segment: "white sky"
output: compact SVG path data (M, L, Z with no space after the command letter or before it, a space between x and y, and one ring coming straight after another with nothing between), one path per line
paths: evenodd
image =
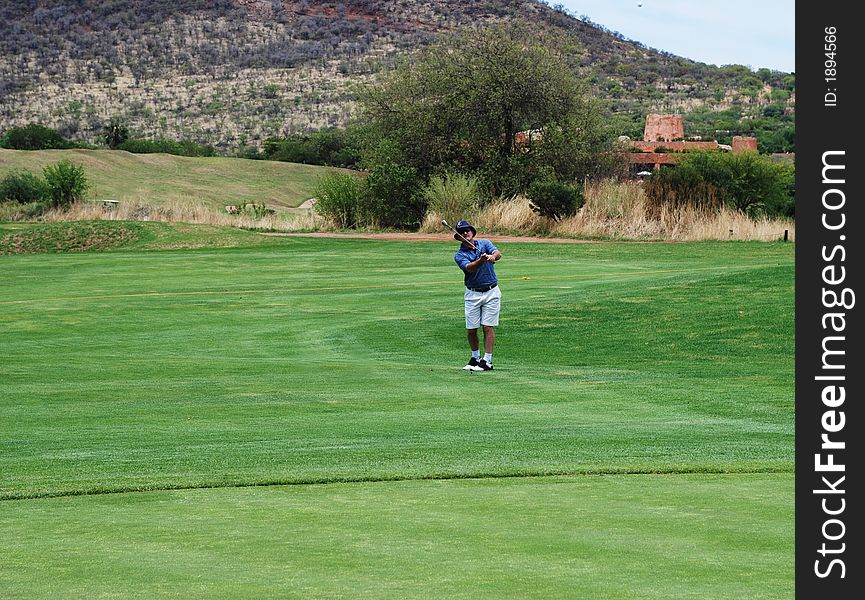
M794 16L795 0L547 0L550 6L560 4L575 16L586 15L594 22L646 46L704 63L717 65L740 64L754 69L765 68L786 72L795 71Z

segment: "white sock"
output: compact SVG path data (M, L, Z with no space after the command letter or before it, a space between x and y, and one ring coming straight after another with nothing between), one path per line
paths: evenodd
M472 352L472 357L476 359L480 359L480 352L479 350L475 350L473 351Z
M483 360L488 364L491 364L492 362L492 354L490 353L485 353L484 356Z

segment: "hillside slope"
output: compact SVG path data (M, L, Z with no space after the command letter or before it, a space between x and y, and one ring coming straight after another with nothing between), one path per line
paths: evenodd
M686 123L688 135L749 133L754 118L793 119L795 77L763 68L755 73L743 66L715 67L659 52L535 0L350 0L338 3L279 0L154 0L144 3L127 0L63 0L22 3L17 0L0 0L0 122L6 127L38 122L60 130L67 137L97 142L104 126L113 115L123 117L138 135L189 139L226 149L260 145L266 138L345 124L352 116L360 87L442 33L495 22L524 22L536 29L553 30L565 48L574 68L607 103L624 134L639 135L647 111L697 112Z
M26 169L38 173L43 166L67 159L84 168L90 185L87 196L92 199L110 199L146 205L160 206L175 201L197 201L221 209L226 205L249 203L264 204L271 208L282 209L296 207L312 196L317 175L336 169L325 167L279 162L218 157L212 158L193 158L159 154L133 154L121 151L97 150L65 150L21 151L0 149L0 178L13 169Z

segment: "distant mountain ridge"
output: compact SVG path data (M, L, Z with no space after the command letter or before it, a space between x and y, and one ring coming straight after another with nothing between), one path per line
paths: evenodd
M650 112L684 112L686 134L724 138L736 134L757 135L763 145L792 146L796 77L764 68L754 72L743 66L714 67L650 49L606 29L534 0L350 0L343 2L268 0L64 0L27 2L0 0L0 130L36 121L59 130L67 137L96 142L110 117L119 116L140 136L191 140L214 145L224 151L260 145L265 139L347 124L355 107L359 87L440 35L462 27L505 22L529 23L532 28L552 30L567 48L573 67L607 103L611 120L624 135L640 136L645 115Z

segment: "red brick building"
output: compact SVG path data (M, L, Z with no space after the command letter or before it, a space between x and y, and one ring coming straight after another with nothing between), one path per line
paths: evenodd
M658 170L661 165L674 165L683 157L683 153L690 150L713 150L720 149L734 152L757 151L757 139L753 137L734 136L732 146L721 145L716 141L685 141L682 115L667 115L649 114L647 118L642 141L629 141L628 161L632 167L632 171L636 173Z

